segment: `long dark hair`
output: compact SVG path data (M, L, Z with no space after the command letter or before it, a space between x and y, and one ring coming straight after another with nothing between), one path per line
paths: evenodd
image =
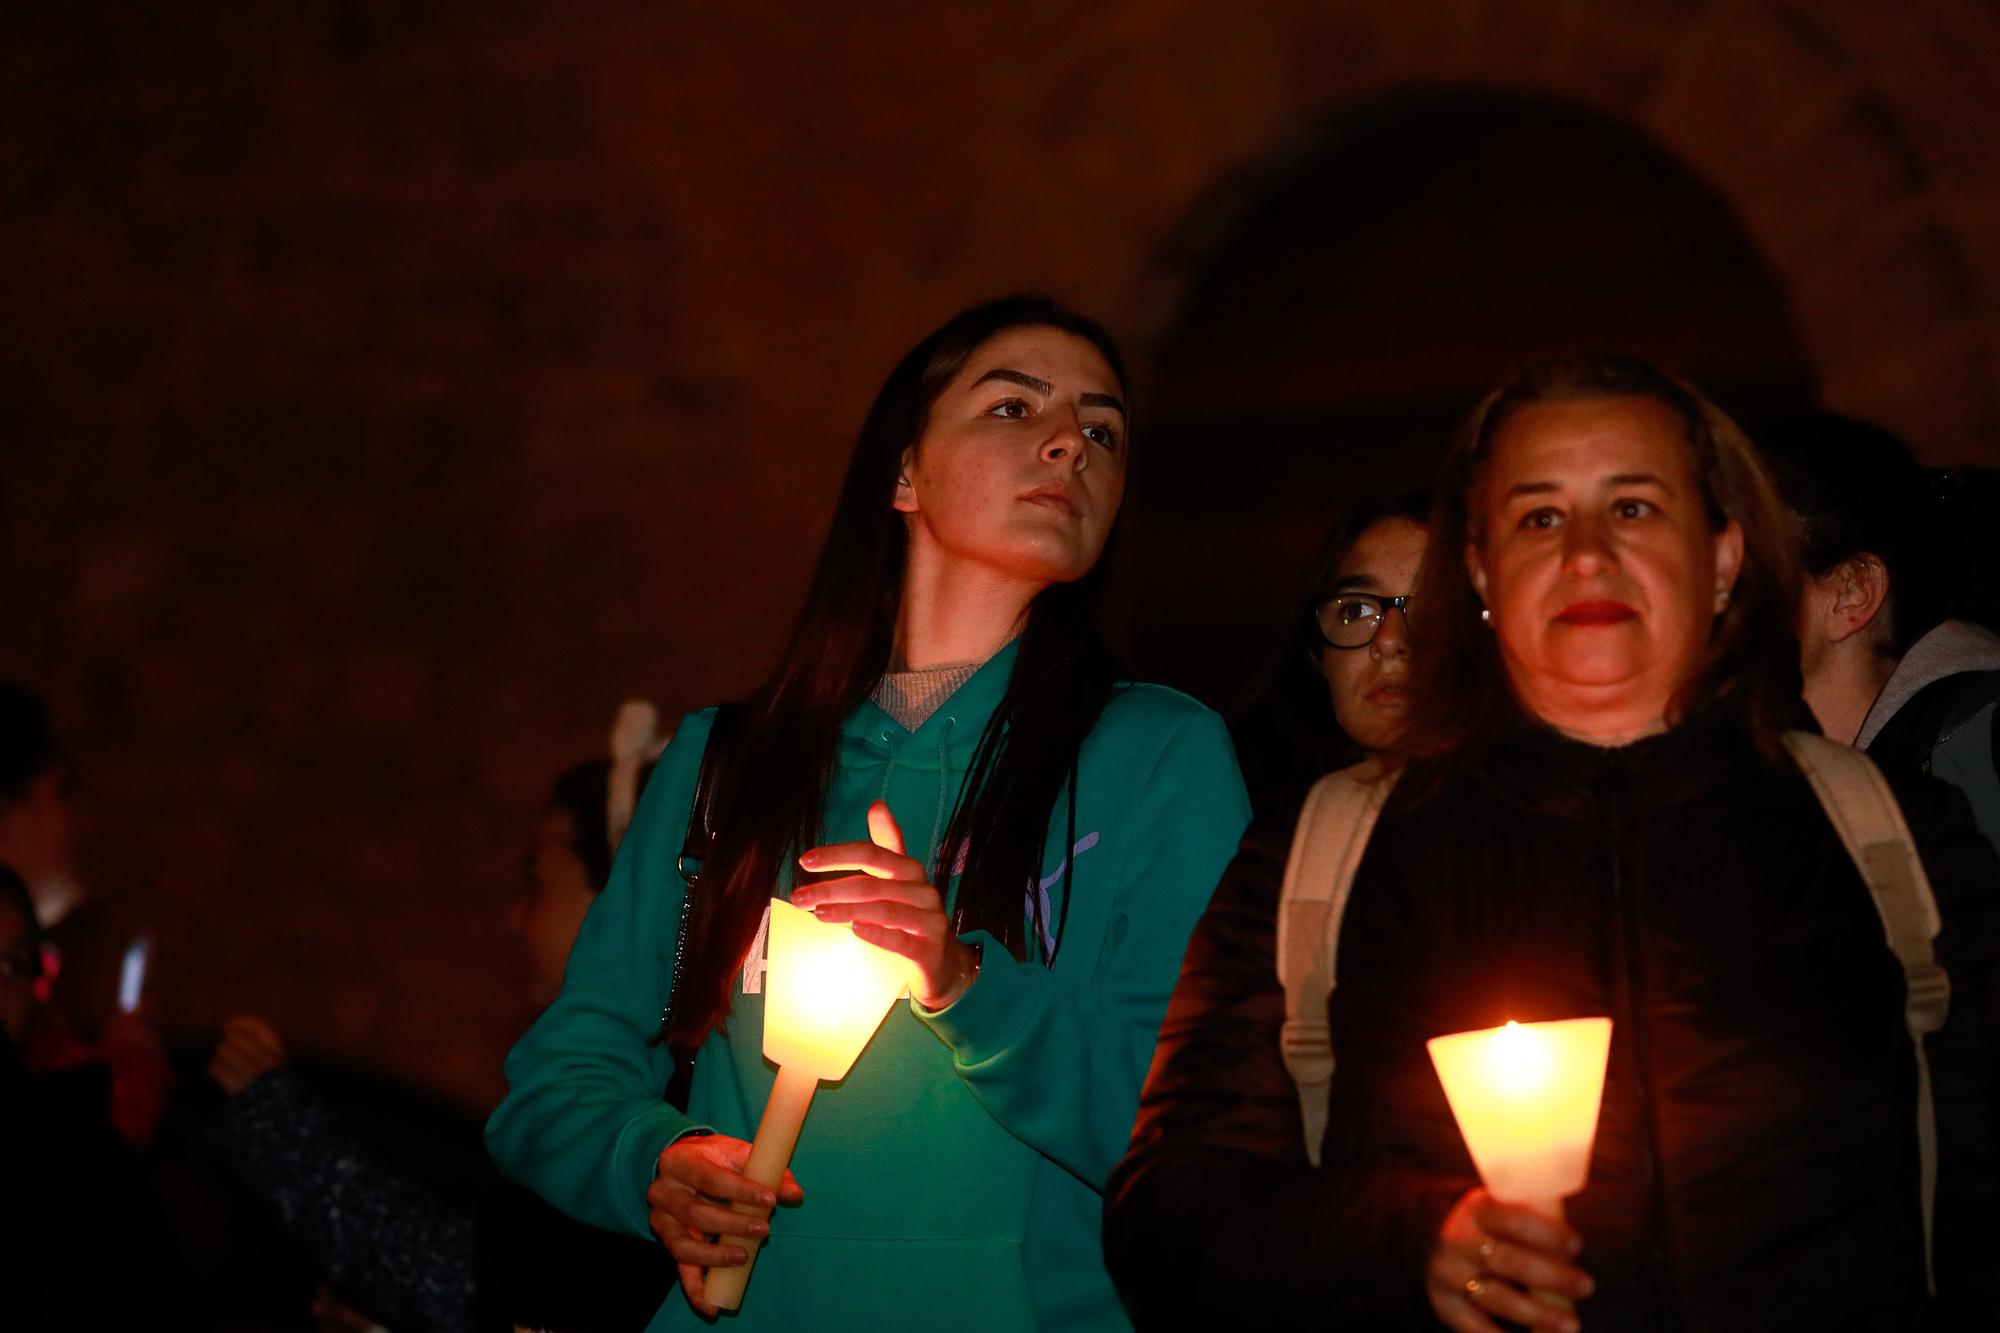
M891 504L903 455L923 436L932 406L978 347L1010 328L1045 327L1078 336L1096 347L1125 391L1125 366L1108 334L1096 323L1037 296L1015 296L969 308L920 341L890 372L862 426L803 608L771 679L749 699L734 754L718 779L716 848L691 906L688 938L695 942L667 1038L678 1047L692 1047L725 1022L731 1006L731 984L786 862L822 839L825 800L844 720L870 693L890 663L906 555L906 522ZM954 901L953 930L985 929L1017 957L1026 958L1026 887L1039 876L1052 810L1113 687L1113 669L1094 625L1108 560L1102 559L1084 579L1046 588L1031 605L1007 689L979 743L939 851L937 876L964 859Z
M1782 733L1796 713L1800 693L1799 650L1793 627L1800 580L1796 530L1747 438L1730 418L1689 385L1632 356L1580 352L1551 357L1523 368L1480 402L1466 421L1442 465L1413 622L1412 703L1398 748L1414 755L1470 762L1521 712L1492 634L1480 621L1481 604L1466 568L1465 551L1478 541L1479 494L1493 439L1504 422L1526 406L1548 402L1635 396L1659 401L1678 418L1711 526L1718 530L1734 519L1744 535L1744 560L1726 610L1716 618L1701 662L1669 709L1672 723L1729 697L1740 708L1762 753L1782 764Z

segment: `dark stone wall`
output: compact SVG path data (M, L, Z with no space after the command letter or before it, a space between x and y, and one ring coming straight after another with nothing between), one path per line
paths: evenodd
M73 738L90 810L90 878L159 931L156 999L164 1022L193 1029L237 1008L267 1012L298 1043L382 1066L477 1107L498 1094L498 1060L521 1018L513 947L501 928L530 824L557 769L596 750L619 698L648 694L671 714L747 688L769 660L809 566L852 429L889 362L943 313L994 291L1037 286L1105 315L1149 369L1173 346L1188 295L1271 180L1304 167L1342 116L1406 89L1502 89L1577 106L1643 136L1719 199L1783 295L1807 378L1832 404L1889 420L1939 458L2000 457L2000 23L1988 9L1945 3L1368 3L870 6L464 3L161 7L75 1L0 15L0 258L10 317L0 322L1 670L45 687Z

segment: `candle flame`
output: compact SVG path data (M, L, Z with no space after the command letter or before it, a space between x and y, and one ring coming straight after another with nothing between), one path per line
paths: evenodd
M1547 1039L1532 1028L1510 1020L1485 1047L1488 1080L1494 1091L1508 1096L1526 1098L1540 1095L1555 1074L1556 1056Z

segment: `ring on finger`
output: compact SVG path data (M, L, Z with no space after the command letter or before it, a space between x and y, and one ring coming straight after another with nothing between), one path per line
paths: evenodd
M1464 1290L1467 1296L1476 1301L1483 1293L1488 1284L1481 1278L1476 1276L1464 1282Z
M1493 1258L1497 1251L1497 1242L1489 1237L1481 1240L1477 1247L1477 1253L1482 1272L1487 1271L1490 1267Z

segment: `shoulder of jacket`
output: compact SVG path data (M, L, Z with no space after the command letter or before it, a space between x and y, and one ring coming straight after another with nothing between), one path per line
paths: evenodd
M2000 669L1967 674L1940 726L1933 745L1941 745L1951 741L1964 732L1968 724L2000 707Z
M640 792L634 816L634 822L684 821L691 790L696 780L718 710L716 705L685 714L680 718Z
M1150 683L1121 684L1104 709L1085 747L1094 764L1120 774L1119 785L1136 789L1147 787L1155 778L1171 772L1179 782L1192 782L1205 789L1209 784L1241 794L1241 779L1234 745L1221 715L1181 691Z
M1197 719L1211 719L1218 727L1223 723L1219 714L1188 694L1168 686L1150 682L1119 682L1102 714L1100 725L1114 724L1120 727L1157 728L1162 737Z
M675 726L657 762L667 769L689 763L698 766L720 706L711 706L684 714Z

